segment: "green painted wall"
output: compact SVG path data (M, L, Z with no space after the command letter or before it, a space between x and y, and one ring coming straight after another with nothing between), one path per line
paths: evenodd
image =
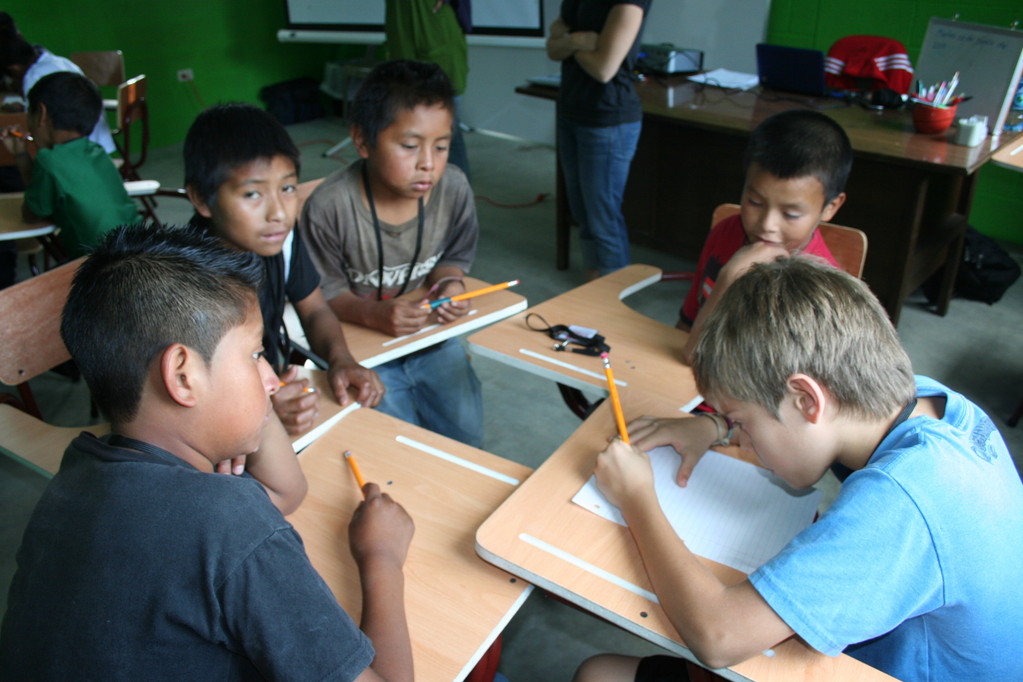
M258 103L258 91L262 86L302 76L321 77L324 61L362 55L363 47L280 44L274 35L285 23L284 0L151 0L147 3L124 0L105 0L90 4L61 0L13 0L2 8L13 15L25 37L65 57L73 51L122 49L129 75L144 73L148 76L152 145L160 146L181 141L193 117L204 105L234 100ZM949 17L957 11L963 20L1005 26L1015 19L1023 20L1023 4L1018 0L857 0L772 0L768 31L768 42L826 50L840 36L859 33L887 35L905 42L911 58L916 60L930 15ZM973 225L987 234L1023 244L1023 174L988 165L981 171L972 216ZM191 67L195 74L194 86L176 81L177 70Z
M144 73L147 77L152 146L161 146L182 141L190 123L203 107L224 101L245 101L259 104L258 93L262 86L303 76L322 78L324 61L364 54L363 47L287 44L276 41L276 31L285 26L284 0L150 0L146 2L115 0L85 3L62 0L16 0L6 2L2 8L12 15L25 38L65 57L76 51L119 49L124 53L128 77ZM177 82L176 72L183 68L194 69L195 84Z
M779 44L825 50L840 37L856 34L882 35L898 39L906 45L909 56L915 63L931 16L950 18L958 12L960 20L1006 27L1018 20L1023 26L1023 4L1018 0L961 0L957 2L941 0L786 0L772 0L768 29L768 42ZM1023 243L1023 174L988 164L980 171L970 222L979 230L994 237L1017 243Z

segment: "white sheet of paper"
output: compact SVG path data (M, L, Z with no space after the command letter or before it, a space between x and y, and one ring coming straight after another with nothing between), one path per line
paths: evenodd
M654 474L656 494L661 507L678 535L694 553L745 572L750 573L778 553L791 539L812 522L819 503L820 492L813 489L795 490L765 469L713 451L708 451L697 465L685 489L676 486L675 475L681 458L668 446L653 449L649 453ZM573 502L609 520L626 525L621 513L598 489L595 478L591 477L573 498Z
M700 74L689 76L690 81L696 82L728 89L739 89L744 91L752 88L759 84L759 77L755 74L734 71L722 68L719 68L712 71Z

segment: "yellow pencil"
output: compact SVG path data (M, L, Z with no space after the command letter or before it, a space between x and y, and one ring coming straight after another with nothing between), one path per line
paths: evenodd
M620 437L624 443L630 444L626 425L621 405L607 351L600 354L603 362L615 419Z
M518 279L489 286L484 288L460 294L450 297L441 298L434 301L422 304L421 308L428 308L433 309L445 303L455 301L459 301L490 293L514 286L521 282Z
M354 456L350 451L346 450L343 454L356 479L360 490L364 488L365 482Z

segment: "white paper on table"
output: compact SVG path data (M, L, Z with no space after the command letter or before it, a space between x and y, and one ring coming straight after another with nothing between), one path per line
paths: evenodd
M755 74L734 71L722 68L719 68L712 71L700 74L689 76L690 81L696 82L728 89L748 90L759 84L759 77Z
M695 554L732 567L750 574L775 555L795 536L812 522L819 503L820 492L813 489L795 490L765 469L714 451L708 451L697 464L685 488L678 487L674 479L681 459L672 447L653 448L649 453L654 475L656 495L662 509L677 534ZM598 489L595 478L591 477L573 498L573 502L602 517L627 526L620 512Z

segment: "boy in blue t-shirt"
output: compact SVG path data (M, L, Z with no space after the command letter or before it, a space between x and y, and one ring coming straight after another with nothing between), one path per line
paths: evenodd
M12 128L3 130L3 143L14 155L26 186L23 209L26 220L52 219L60 229L60 242L66 254L73 258L83 255L113 227L139 221L138 209L125 190L122 179L107 153L88 137L102 110L102 99L95 85L82 75L70 72L57 72L41 78L28 93L28 130L39 150L34 162L28 154L25 138Z
M725 585L687 549L668 523L652 490L652 476L645 450L658 445L679 447L668 428L633 439L633 447L617 440L598 456L595 472L601 490L622 510L664 610L689 649L712 669L738 663L795 635L824 655L847 653L901 680L1023 679L1023 657L1018 650L1023 614L1023 486L1004 441L989 418L968 399L928 378L916 377L887 315L865 284L835 268L800 257L755 265L723 294L695 348L693 368L699 390L729 419L740 446L755 452L763 465L796 489L812 486L832 467L844 481L837 499L821 517L739 585ZM685 678L683 661L604 656L584 662L576 680Z

